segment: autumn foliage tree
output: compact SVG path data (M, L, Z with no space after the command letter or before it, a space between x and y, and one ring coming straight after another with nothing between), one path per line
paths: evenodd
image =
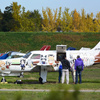
M79 31L82 32L86 32L87 31L86 22L86 14L84 9L82 9L81 12L80 18L80 22Z
M73 31L75 32L79 32L80 22L80 16L76 9L73 11L73 16L72 14L73 18Z
M61 24L61 29L63 32L67 32L71 30L72 30L72 17L70 12L69 14L69 9L67 8L65 8L64 12L63 12Z
M19 29L21 25L21 15L20 17L21 11L21 5L18 5L17 2L13 2L12 4L12 8L13 12L12 10L12 15L16 22L16 24L15 24L13 29L11 30L15 31L19 30Z
M62 19L61 21L62 17L61 19L62 11L61 13L62 8L60 6L59 11L57 15L57 20L56 18L57 22L56 23L57 27L57 31L61 31L62 29L61 30L62 24L61 25Z
M53 10L47 7L46 9L42 8L42 15L40 14L38 10L29 11L25 11L25 7L23 7L16 2L14 2L9 6L5 7L5 10L3 14L0 9L0 31L9 31L30 32L42 31L45 32L57 32L55 31L61 32L59 31L66 32L96 32L100 32L100 12L97 13L95 19L93 13L87 14L86 13L84 9L81 10L81 13L79 13L76 9L73 11L69 12L69 9L67 8L64 9L64 11L62 11L62 7L58 7L60 8L58 9Z
M95 23L95 27L97 32L100 32L100 12L96 14Z
M43 17L43 21L42 22L43 24L42 25L43 31L54 32L57 30L56 20L57 18L57 10L58 9L54 10L54 15L52 12L50 8L46 8L46 10L42 9Z

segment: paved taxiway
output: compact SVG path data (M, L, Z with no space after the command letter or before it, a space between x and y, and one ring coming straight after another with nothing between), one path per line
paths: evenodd
M39 92L50 92L50 90L46 89L0 89L0 91L26 91ZM100 92L100 90L78 90L81 92ZM67 90L70 92L74 92L74 90Z

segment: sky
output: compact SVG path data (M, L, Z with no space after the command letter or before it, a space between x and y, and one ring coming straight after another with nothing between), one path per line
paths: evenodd
M30 11L39 10L39 13L43 14L42 13L42 6L45 10L47 6L48 7L53 10L53 9L56 10L56 8L59 9L59 7L62 7L62 11L64 11L65 7L70 9L68 10L71 11L72 11L76 9L79 13L81 13L81 9L85 8L84 9L86 13L87 14L91 14L89 13L93 12L95 18L96 14L100 11L100 0L0 0L0 8L3 13L4 11L6 6L10 6L12 2L16 2L23 7L25 7L25 11L29 10Z

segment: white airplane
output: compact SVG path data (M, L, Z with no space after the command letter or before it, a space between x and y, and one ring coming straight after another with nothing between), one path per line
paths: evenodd
M79 56L83 59L84 63L85 66L89 66L94 64L96 63L100 63L100 41L93 49L87 50L68 50L67 52L66 47L66 45L58 45L56 46L56 50L49 50L51 46L43 46L40 50L36 51L32 51L28 53L23 57L19 58L15 58L0 60L0 75L3 76L19 76L23 75L24 72L37 71L39 71L39 75L40 75L39 81L42 83L45 83L46 82L47 74L48 71L58 71L60 63L59 57L65 55L66 55L67 58L70 62L72 66L73 60L75 60L77 56L77 55L81 55Z
M2 53L2 56L0 56L0 60L6 59L17 58L22 57L26 54L24 53L14 51L10 51L6 53Z

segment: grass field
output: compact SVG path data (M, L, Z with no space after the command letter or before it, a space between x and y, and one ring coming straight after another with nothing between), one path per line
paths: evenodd
M51 100L49 99L48 98L50 94L49 92L32 92L28 91L30 92L0 92L0 100ZM99 92L95 93L94 92L90 93L79 93L78 98L79 99L66 99L69 100L100 100L100 93ZM57 99L60 100L67 100L62 97L62 99ZM57 95L58 94L54 95L57 96ZM53 98L52 100L54 100ZM56 98L55 100L57 100Z
M79 48L84 47L93 48L100 40L100 33L73 33L75 32L59 33L57 32L53 33L37 32L39 33L33 32L28 32L30 33L24 32L19 32L21 33L13 32L0 32L0 48L1 46L0 50L1 54L2 52L11 51L20 51L25 52L35 50L40 50L41 47L45 45L51 45L51 50L55 50L56 49L56 45L58 45L63 44L68 46L66 47L75 47L77 49L81 49Z
M56 49L56 45L60 44L69 45L66 47L74 47L77 49L81 49L79 48L84 47L93 48L100 40L100 33L71 33L73 32L65 33L41 33L43 32L35 33L29 33L23 32L25 33L7 32L1 32L0 35L0 52L11 51L18 51L22 50L22 52L30 51L35 50L40 50L40 48L44 45L51 45L51 50L55 50ZM73 84L71 73L70 74L70 83L69 85L65 84L59 84L58 81L58 72L48 72L47 79L47 83L43 84L40 84L38 80L39 76L39 72L24 73L24 78L21 78L23 84L14 84L15 81L21 79L18 77L5 77L8 83L9 84L0 84L0 89L43 89L58 90L60 87L65 88L74 89L76 86L80 91L80 89L89 90L87 89L92 89L96 90L100 89L100 64L92 66L91 66L87 68L84 68L84 70L82 73L82 84L76 84L78 85ZM63 96L63 95L56 92L54 94L47 92L14 92L0 91L0 100L69 100L69 99L60 99L59 96L59 94L62 98L66 97L66 95ZM85 93L80 93L78 94L78 98L72 100L99 100L100 100L100 93L98 92L93 92L87 93L83 92ZM72 93L68 95L67 96L69 97L77 95ZM58 99L54 99L57 97L58 95ZM0 77L0 81L2 78L3 77ZM68 94L66 91L65 92L65 94ZM50 99L47 97L51 96ZM71 100L73 99L70 99Z
M96 65L94 65L83 69L85 70L82 73L82 82L84 83L80 84L76 84L78 85L73 84L71 73L70 74L70 83L69 85L65 84L59 84L58 81L58 72L48 72L47 79L47 83L43 84L41 84L38 82L39 74L38 72L26 73L24 73L24 78L21 78L22 81L23 81L23 84L14 84L14 81L19 80L17 79L21 79L20 78L16 77L6 77L6 78L8 82L8 84L0 84L0 89L43 89L58 90L61 86L62 88L67 87L69 89L74 89L76 86L79 90L81 89L86 90L91 89L89 90L93 89L96 90L100 89L100 64ZM50 94L49 92L29 92L31 91L27 92L6 92L8 91L4 92L5 91L1 92L0 93L1 98L6 98L4 99L0 99L1 100L14 100L13 98L15 98L15 100L33 100L33 99L36 100L50 100L47 98L51 95ZM81 100L98 100L100 99L99 97L100 93L98 92L92 92L88 93L83 92L79 93L78 98L79 99L73 99L76 100L80 100L81 97ZM17 98L19 97L20 99ZM6 93L6 97L5 95ZM59 100L61 100L60 98Z
M10 89L9 88L17 89L15 88L24 89L51 89L55 88L59 85L58 82L58 74L60 73L56 72L48 72L47 77L47 83L43 84L40 84L38 80L39 76L39 72L33 72L29 73L24 73L24 78L14 77L5 77L8 83L9 84L0 84L0 89L6 88ZM96 65L95 65L88 67L84 68L84 71L82 73L82 84L77 84L78 87L79 85L80 89L100 89L100 85L99 87L100 83L100 64ZM69 87L72 88L73 88L73 84L74 86L71 74L71 71L70 73L70 82ZM15 84L13 83L17 80L20 80L21 79L23 83L24 84ZM65 85L67 84L62 84Z

